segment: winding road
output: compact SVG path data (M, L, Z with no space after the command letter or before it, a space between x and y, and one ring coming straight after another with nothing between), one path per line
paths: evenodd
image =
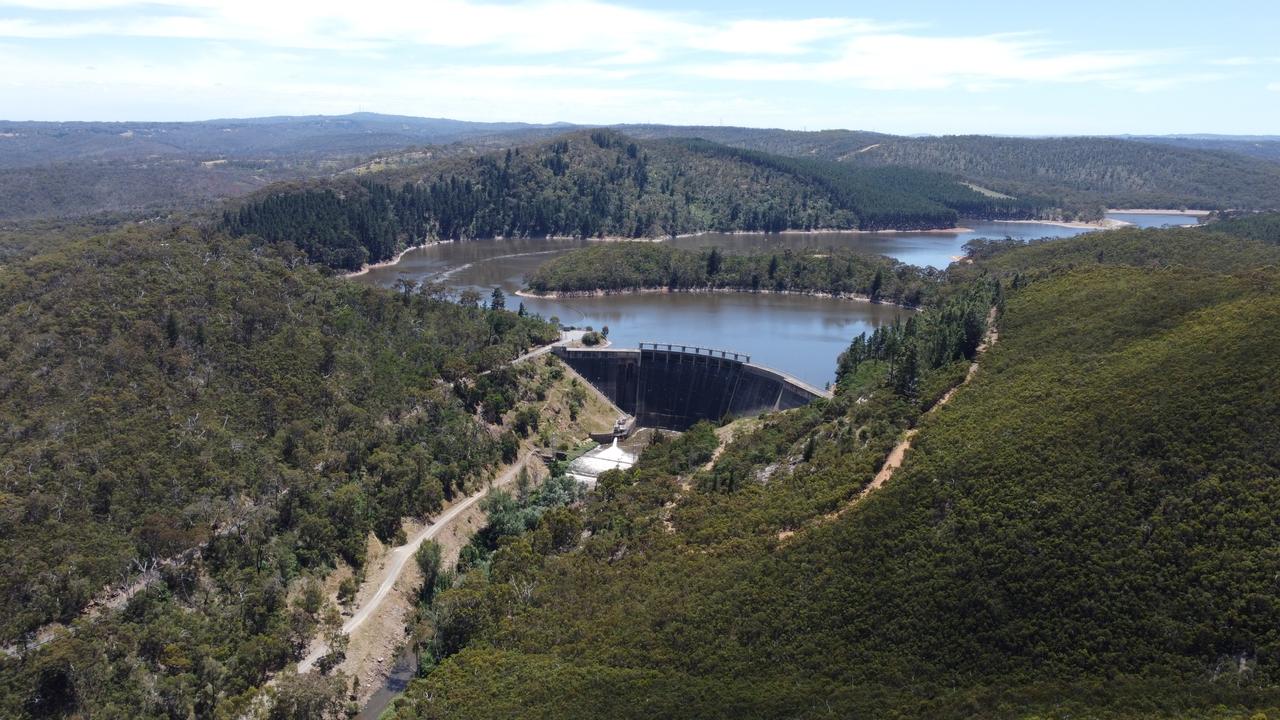
M341 633L349 636L378 610L391 592L409 562L424 542L433 538L448 527L457 518L481 500L492 489L510 484L532 456L533 452L526 452L518 461L485 488L450 506L445 512L403 544L390 551L378 573L382 578L376 592L342 625ZM313 642L310 652L298 665L298 673L308 673L318 660L328 653L328 646L318 639Z

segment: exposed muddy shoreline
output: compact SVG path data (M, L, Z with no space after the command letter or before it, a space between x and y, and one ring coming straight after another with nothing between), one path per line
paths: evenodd
M868 295L849 293L829 293L820 291L759 289L726 287L716 288L682 288L650 287L648 288L631 288L614 290L554 291L542 293L528 289L517 290L514 294L520 297L536 299L561 299L626 295L655 294L739 294L788 295L812 297L876 304L917 311L919 307L887 301L872 301Z

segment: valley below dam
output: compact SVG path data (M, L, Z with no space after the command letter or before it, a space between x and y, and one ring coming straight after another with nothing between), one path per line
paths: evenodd
M496 286L506 292L508 309L523 303L527 311L577 327L609 328L609 339L615 347L634 348L641 342L684 344L747 354L754 363L780 370L820 388L834 381L837 357L856 336L911 312L895 306L808 295L734 292L700 293L644 293L562 298L516 297L527 274L552 258L599 240L525 238L517 239L486 239L438 243L407 251L395 262L372 267L351 281L392 288L398 280L443 283L456 292L472 288L487 298ZM979 238L1058 239L1098 230L1097 226L1041 222L1015 222L963 220L964 231L878 232L707 233L661 241L678 247L694 249L716 247L729 253L844 248L892 257L904 263L942 269L964 253L964 244ZM1127 213L1119 211L1106 214L1109 220L1144 227L1197 224L1196 216L1181 214Z

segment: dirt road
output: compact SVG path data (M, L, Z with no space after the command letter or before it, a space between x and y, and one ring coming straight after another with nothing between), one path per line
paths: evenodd
M919 428L913 428L906 431L887 457L871 483L861 491L855 499L854 503L873 492L890 479L897 468L901 466ZM998 340L998 331L995 323L996 315L996 308L992 307L987 316L987 330L976 350L975 357L968 369L963 381L951 388L927 411L926 415L933 414L948 403L959 389L970 382L979 370L978 358Z
M528 452L513 465L498 476L485 488L453 504L436 519L418 532L404 544L393 549L388 553L378 570L365 580L365 587L377 583L377 590L361 603L359 607L342 626L342 634L351 635L380 610L417 551L425 541L432 539L446 530L461 516L483 499L491 489L510 485L534 454ZM298 673L309 672L317 661L328 652L328 647L322 640L318 639L313 641L309 654L298 665Z
M890 480L897 469L902 465L919 428L912 428L905 431L888 455L872 481L851 500L835 511L817 519L818 523L829 522L843 515ZM931 415L950 402L957 391L971 381L978 371L980 358L998 339L998 330L996 324L996 308L992 306L987 317L987 329L976 351L975 357L962 381L947 391L924 415ZM783 530L778 535L779 540L786 540L795 535L795 530Z

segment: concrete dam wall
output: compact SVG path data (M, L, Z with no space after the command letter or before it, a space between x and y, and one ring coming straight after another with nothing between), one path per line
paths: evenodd
M796 408L827 394L783 373L751 363L747 355L688 346L642 343L638 349L605 349L557 347L552 351L613 401L623 411L635 416L638 426L683 430L704 419L716 421L726 416L745 417L770 411Z

